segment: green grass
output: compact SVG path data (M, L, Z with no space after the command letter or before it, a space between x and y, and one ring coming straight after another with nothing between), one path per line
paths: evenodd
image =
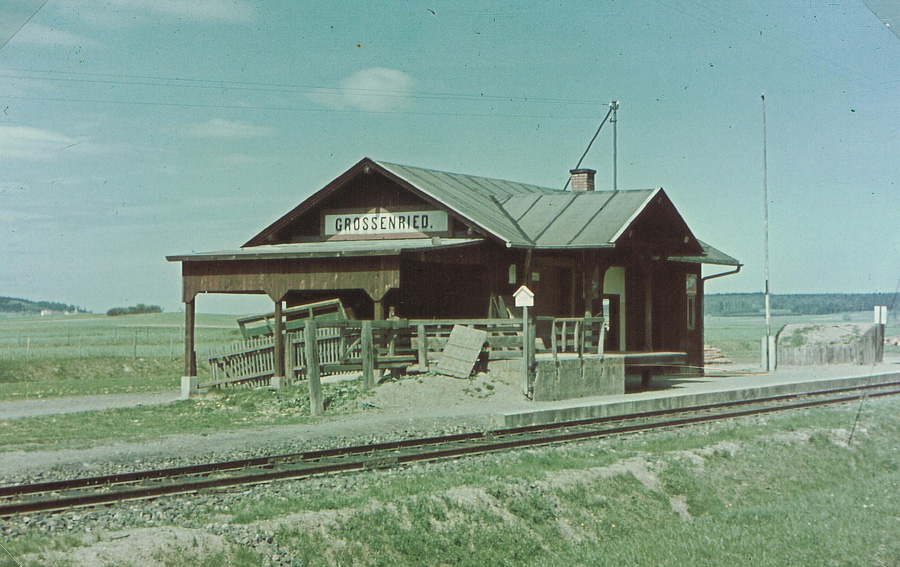
M136 359L101 357L88 358L70 358L30 360L0 360L0 400L7 401L67 396L79 396L105 394L147 392L178 389L180 376L183 372L181 359Z
M178 312L111 317L87 314L41 317L0 317L0 354L5 358L36 360L43 359L109 357L154 357L159 358L183 355L183 334L184 316ZM241 338L234 316L198 314L196 324L196 340L199 350L221 342Z
M183 434L203 434L249 427L303 423L313 420L310 416L308 386L304 383L279 390L257 389L221 390L203 397L164 404L13 419L0 422L0 450L51 450L65 448L82 448L124 438L134 441L154 439L164 435ZM323 384L323 394L327 411L332 414L365 410L358 400L361 394L358 382Z
M360 481L340 491L312 491L288 498L249 500L227 512L236 523L300 512L318 512L328 519L323 526L284 524L275 539L304 565L494 565L741 566L826 565L847 566L896 565L900 543L900 400L867 401L853 446L845 443L859 406L813 410L768 418L767 423L754 420L502 454L488 460L472 459L429 472L365 473ZM628 460L638 455L657 482L649 485L627 472L600 474L600 467ZM200 521L223 510L197 510ZM687 503L682 514L673 507L672 500ZM729 441L733 449L715 449L723 441ZM686 446L696 457L687 459Z
M900 398L868 400L862 408L853 446L845 445L860 406L856 404L602 440L525 450L406 470L356 473L352 483L288 491L273 490L224 506L211 502L192 509L192 525L265 522L264 530L274 530L277 546L291 554L296 564L311 566L365 565L634 566L745 566L780 567L784 565L896 566L900 543ZM161 556L165 565L263 565L265 560L253 549L230 549L203 557L179 552ZM59 537L33 535L4 542L15 556L78 545L77 533ZM217 401L227 407L259 411L259 398L231 397ZM270 523L287 514L304 514L303 522ZM14 565L0 558L0 566Z
M183 316L177 312L113 317L101 315L86 315L39 317L0 317L0 401L66 396L143 392L178 389L183 369ZM233 316L201 315L197 317L196 342L201 376L207 371L202 359L211 349L223 346L241 338Z

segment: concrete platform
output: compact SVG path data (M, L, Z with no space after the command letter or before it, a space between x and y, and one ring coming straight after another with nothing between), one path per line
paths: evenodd
M885 363L867 366L839 365L805 368L790 367L767 373L710 368L705 376L662 376L653 378L650 390L641 391L641 377L629 377L626 381L626 394L576 399L557 402L535 404L534 409L509 411L494 417L504 428L622 415L719 403L754 397L766 397L869 384L880 384L900 381L900 356L885 355Z

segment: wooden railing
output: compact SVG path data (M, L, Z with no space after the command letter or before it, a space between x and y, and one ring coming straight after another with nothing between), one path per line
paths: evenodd
M573 353L581 357L587 354L602 355L605 337L605 318L565 318L537 317L536 322L536 334L538 338L543 340L545 347L549 347L549 352L555 356L566 353Z
M312 324L316 329L316 374L332 374L351 371L363 373L363 384L374 385L374 372L416 364L423 369L441 353L455 324L487 330L488 357L492 360L522 358L523 347L523 325L521 319L497 319L396 320L373 321L347 320L316 321ZM272 337L238 342L208 357L212 379L199 387L246 384L256 385L266 383L274 374L274 343ZM538 341L531 340L531 348L542 352L587 354L602 353L604 320L600 318L537 318L536 325ZM292 379L308 377L310 372L307 362L310 352L305 339L308 321L301 328L285 335L285 376Z

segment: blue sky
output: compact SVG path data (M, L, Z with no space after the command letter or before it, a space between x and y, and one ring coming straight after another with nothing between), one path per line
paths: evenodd
M618 188L664 187L697 236L746 263L741 274L711 281L707 292L760 291L764 286L761 93L766 94L772 292L777 293L894 291L900 277L900 228L900 42L862 2L476 2L454 1L326 2L199 0L47 0L6 0L0 14L0 56L0 295L68 302L96 311L140 302L180 308L180 265L166 262L165 255L236 247L363 157L561 188L613 100L618 100ZM598 187L612 187L611 128L605 127L583 165L597 169ZM199 311L247 312L265 304L247 298L200 297Z

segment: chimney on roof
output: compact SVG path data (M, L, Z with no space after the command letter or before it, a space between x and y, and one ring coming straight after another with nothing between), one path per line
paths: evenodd
M570 171L570 184L572 191L595 191L594 177L597 171L590 169L574 169Z

